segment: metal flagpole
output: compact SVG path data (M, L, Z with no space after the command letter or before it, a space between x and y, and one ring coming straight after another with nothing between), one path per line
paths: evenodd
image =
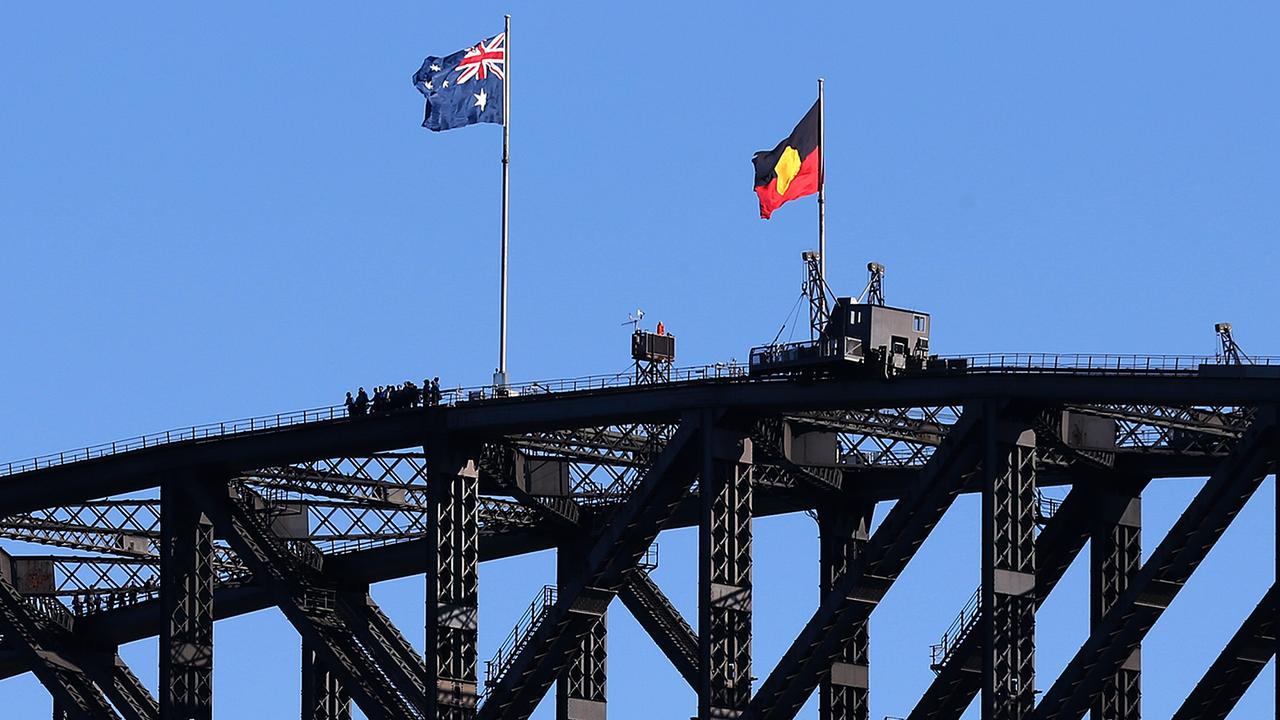
M819 265L819 274L824 287L826 283L825 278L826 257L825 246L825 159L827 150L825 143L824 78L818 78L819 130L819 177L818 200Z
M498 373L494 380L495 385L506 386L507 295L508 245L509 239L509 121L510 99L510 35L511 17L508 13L505 17L504 39L503 118L502 184L501 239L500 342Z

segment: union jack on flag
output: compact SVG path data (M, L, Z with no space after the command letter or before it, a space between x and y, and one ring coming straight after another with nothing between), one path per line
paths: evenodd
M500 80L504 78L505 52L505 33L502 33L487 41L483 41L467 51L457 67L459 74L456 80L456 84L463 84L474 78L485 80L490 72Z
M504 87L507 57L505 33L501 33L444 57L428 56L413 77L413 83L426 99L426 111L423 126L435 131L451 129L477 123L504 123Z

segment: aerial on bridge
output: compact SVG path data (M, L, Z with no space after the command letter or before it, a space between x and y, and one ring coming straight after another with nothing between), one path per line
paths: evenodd
M1280 156L1257 162L1275 105L1242 89L1265 86L1276 12L1159 11L1164 28L1117 43L1097 21L1070 10L1006 10L999 23L953 9L810 8L764 18L741 8L595 8L570 18L550 7L501 12L395 4L375 9L93 10L28 9L0 55L10 60L19 127L4 167L10 337L4 366L12 391L0 449L0 717L66 720L190 720L301 716L304 720L515 719L1127 720L1276 717L1276 470L1280 452L1280 337L1269 314L1270 247L1280 216L1256 189L1280 186ZM72 70L89 62L90 130L72 126L44 87ZM1149 29L1154 9L1134 6L1112 19ZM1144 67L1141 91L1117 68ZM818 29L841 36L838 47L813 42ZM1070 43L1039 31L1069 27Z

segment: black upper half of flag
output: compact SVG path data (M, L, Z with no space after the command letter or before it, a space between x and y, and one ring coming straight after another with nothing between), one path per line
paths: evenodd
M767 186L775 176L775 169L784 152L790 147L796 152L802 161L817 149L820 141L820 103L817 100L787 138L783 140L772 150L755 152L752 160L755 171L755 188Z

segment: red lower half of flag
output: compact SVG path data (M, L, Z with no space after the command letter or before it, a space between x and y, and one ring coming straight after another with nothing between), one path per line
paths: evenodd
M820 160L820 148L815 148L797 166L789 167L786 160L779 162L776 171L766 184L754 188L759 200L761 218L768 219L775 210L786 202L817 192L819 188Z

